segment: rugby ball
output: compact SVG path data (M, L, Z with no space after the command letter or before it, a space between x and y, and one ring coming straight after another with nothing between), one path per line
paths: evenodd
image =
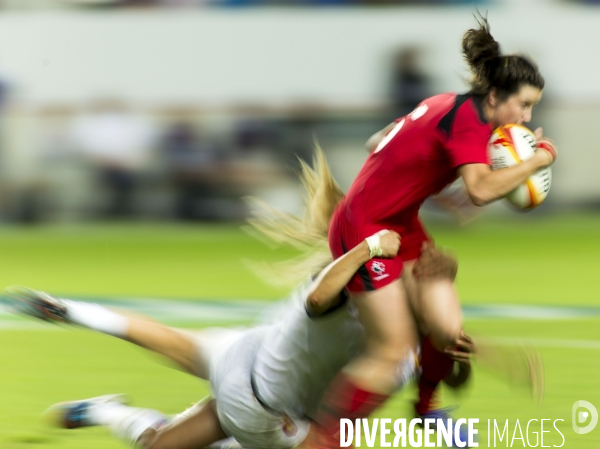
M488 150L493 170L514 166L532 157L536 149L536 139L534 133L526 127L516 124L509 124L498 127L493 133L488 144ZM520 209L529 210L539 206L546 198L550 189L552 176L550 166L539 170L505 197L513 205Z

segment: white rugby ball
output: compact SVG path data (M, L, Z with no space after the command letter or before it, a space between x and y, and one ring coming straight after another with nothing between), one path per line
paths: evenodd
M536 138L532 131L525 127L517 124L509 124L499 127L493 132L488 145L488 150L493 170L514 166L532 157L536 148ZM552 178L550 166L539 170L506 196L507 200L516 207L527 210L535 208L543 202L549 193Z

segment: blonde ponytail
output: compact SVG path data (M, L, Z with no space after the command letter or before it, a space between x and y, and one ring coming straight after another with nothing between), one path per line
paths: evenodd
M316 143L312 167L301 160L300 180L304 188L304 210L300 216L277 210L258 198L250 199L256 211L254 217L248 220L250 232L273 246L290 246L301 251L300 255L289 260L275 263L251 263L251 268L265 280L276 285L294 285L321 270L332 260L327 239L330 219L337 205L343 197L343 192L333 177L323 151Z

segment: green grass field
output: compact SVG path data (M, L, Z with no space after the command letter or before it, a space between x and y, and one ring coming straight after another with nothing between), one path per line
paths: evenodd
M590 315L575 319L535 319L535 308L529 318L466 318L465 329L477 337L514 338L534 341L543 357L546 375L546 399L541 408L533 404L524 388L507 384L498 374L477 366L471 387L459 396L444 392L444 403L461 405L455 416L480 419L480 447L487 447L487 419L496 419L503 424L508 419L511 438L518 418L524 434L528 419L565 419L557 425L565 438L565 448L597 448L600 444L600 427L586 435L576 435L571 428L571 407L576 400L586 400L600 407L600 296L597 288L600 266L600 215L582 215L561 217L524 215L512 219L483 220L465 228L437 225L430 228L438 243L452 248L460 259L458 287L465 306L496 305L557 306L574 307ZM19 283L65 296L100 298L160 298L182 301L248 299L271 301L284 296L285 290L266 286L247 269L242 259L277 261L294 253L286 250L271 250L240 231L237 226L201 226L129 224L67 227L0 228L0 287ZM167 363L126 343L84 331L47 327L26 328L27 320L1 316L0 324L13 324L0 329L0 386L0 449L39 449L122 448L127 446L111 438L104 429L54 430L42 424L39 413L54 402L116 392L131 394L135 405L157 408L167 413L177 413L209 392L206 383L171 368ZM389 418L410 417L410 404L415 392L410 387L377 414ZM561 445L563 439L546 420L544 446ZM530 428L530 445L535 443L534 431L539 431L539 421ZM524 447L522 440L515 440L512 447ZM506 447L505 441L495 447Z

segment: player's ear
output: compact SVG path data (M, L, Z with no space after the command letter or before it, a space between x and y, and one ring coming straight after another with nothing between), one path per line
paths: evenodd
M495 108L498 104L498 99L497 90L496 88L492 88L488 94L487 99L488 104L491 108Z

